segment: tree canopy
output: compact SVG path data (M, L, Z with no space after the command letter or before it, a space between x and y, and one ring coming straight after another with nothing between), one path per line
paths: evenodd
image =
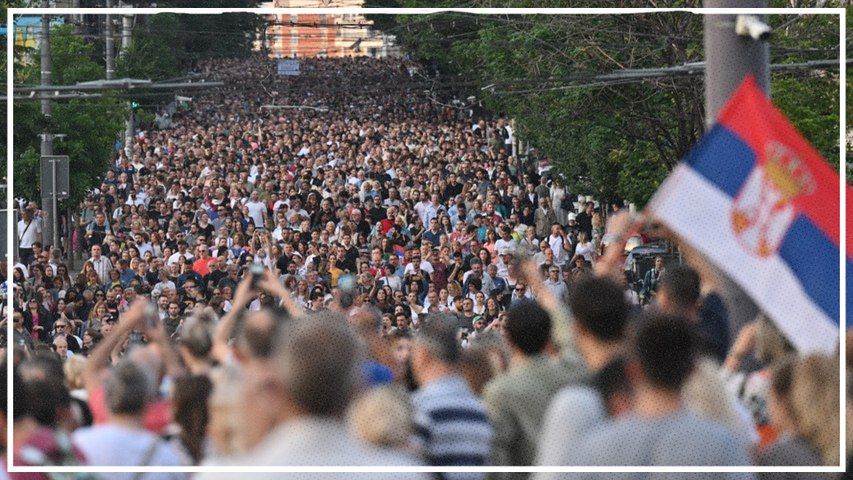
M54 141L54 153L70 156L72 193L67 201L71 204L79 202L86 192L100 183L130 113L127 94L120 92L102 92L102 97L53 101L53 115L49 120L40 113L40 102L20 100L14 103L14 143L15 195L39 199L40 133L46 131L67 135L64 139ZM240 57L250 55L262 17L248 14L222 15L192 15L159 14L147 16L136 16L130 48L121 52L116 41L116 76L159 81L183 76L198 59L209 57ZM72 24L51 28L52 66L52 82L56 85L104 79L105 69L102 39L76 31ZM37 49L16 48L15 86L40 84L40 55ZM219 1L208 2L205 7L256 6L257 1L240 0L231 2ZM171 95L147 95L143 109L167 101ZM159 3L164 7L198 7L178 0ZM7 1L1 10L4 17L6 13ZM3 55L3 72L5 76L6 59ZM2 167L6 169L6 157L4 153ZM0 144L5 149L5 139Z
M61 101L54 102L51 121L47 121L40 111L40 104L36 101L19 101L14 104L14 162L15 176L14 189L16 196L39 198L40 192L38 183L40 154L40 134L44 131L67 135L63 140L54 140L54 153L70 156L70 182L73 186L69 202L79 202L88 190L98 184L100 175L105 172L116 140L116 134L122 130L128 114L127 103L116 96L105 93L102 97ZM54 84L68 84L102 78L104 69L92 60L93 46L74 34L72 25L51 28L52 66ZM40 53L34 50L29 61L15 67L15 85L27 85L38 84L40 77Z
M445 86L465 96L474 94L492 112L515 118L518 135L552 161L571 191L595 195L604 200L621 198L643 206L674 165L688 152L704 131L704 88L702 75L665 77L642 80L599 80L595 75L626 70L674 67L703 60L703 17L679 12L660 12L643 14L486 16L463 13L420 15L373 16L379 28L395 35L405 51L441 76L435 87ZM838 73L832 70L772 74L771 93L776 103L828 161L838 166L839 126ZM789 63L838 58L838 16L778 15L769 18L775 29L770 45L772 63ZM378 0L369 6L450 7L455 3L414 0ZM504 6L565 7L562 1L530 3L522 0ZM667 7L698 7L700 0L667 1ZM622 0L607 6L634 7L636 2ZM482 0L466 7L493 6ZM771 6L788 6L789 2L773 1Z

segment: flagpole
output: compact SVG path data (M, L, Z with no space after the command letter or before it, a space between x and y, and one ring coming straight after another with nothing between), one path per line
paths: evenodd
M756 15L752 18L746 18L746 12L742 15L704 15L705 74L705 99L706 125L710 126L714 123L720 111L736 89L747 75L753 75L761 89L769 94L770 75L769 50L767 39L768 31L756 22L767 22L766 15ZM733 281L717 268L712 268L718 281L716 286L725 300L729 315L730 324L734 329L733 334L744 324L754 319L759 309L749 296ZM748 8L758 8L767 7L767 0L704 0L704 8L727 8L731 7ZM696 258L692 254L689 263L700 263L710 267L709 262L704 258ZM740 36L737 30L739 20L741 29Z

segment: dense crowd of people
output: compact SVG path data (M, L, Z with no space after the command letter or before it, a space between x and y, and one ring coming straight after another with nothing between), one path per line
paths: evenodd
M732 332L724 304L700 270L659 259L640 279L625 267L625 245L660 234L646 218L566 190L557 175L512 155L513 131L506 118L480 117L431 96L414 64L400 59L304 59L299 77L278 77L270 60L209 60L199 67L203 76L226 84L194 97L190 108L177 111L168 128L144 131L112 161L99 186L88 195L67 246L88 256L79 271L63 261L65 251L43 243L39 206L21 201L11 339L3 333L4 348L14 349L14 415L5 418L14 428L14 443L4 448L18 466L167 466L371 465L375 466L684 465L750 466L839 465L840 457L838 356L798 355L769 318L762 317ZM462 472L440 473L446 479L588 477L603 474ZM144 478L185 478L185 473L147 473ZM718 472L705 477L751 478L754 474ZM427 478L429 473L394 473L393 477ZM103 475L110 478L142 478L128 473ZM761 478L784 478L784 474L763 471Z

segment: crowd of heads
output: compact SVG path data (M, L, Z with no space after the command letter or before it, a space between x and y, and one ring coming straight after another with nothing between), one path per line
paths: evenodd
M709 452L730 440L738 445L713 459L743 465L772 460L772 447L793 436L805 461L838 463L838 372L829 356L798 357L769 319L748 324L731 343L727 316L704 290L697 271L656 261L647 278L632 278L621 262L627 232L605 228L607 219L628 213L573 193L535 160L514 155L511 122L447 103L446 95L430 90L417 65L401 59L304 59L299 77L278 77L273 62L257 57L200 62L199 74L226 86L203 91L169 116L168 125L141 131L111 162L100 185L89 193L67 235L64 249L84 254L81 269L69 268L59 247L43 248L43 238L26 246L16 267L12 335L4 345L16 352L15 426L35 433L6 451L24 464L116 464L181 465L292 460L277 449L301 431L293 425L306 419L333 421L333 434L351 439L292 461L451 465L590 464L597 454L551 448L607 438L623 422L680 414L683 408L721 432L709 441ZM599 411L571 407L572 388L594 393ZM117 452L102 446L123 440L121 428L131 428L140 440ZM40 221L37 206L22 203L24 223ZM835 425L815 414L815 401L836 413ZM448 422L462 422L464 437L447 440ZM684 425L707 425L686 415ZM34 449L48 456L26 455Z

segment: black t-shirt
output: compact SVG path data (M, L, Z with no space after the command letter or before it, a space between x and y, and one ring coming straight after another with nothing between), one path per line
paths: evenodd
M464 312L457 315L458 323L458 327L463 329L467 328L469 331L473 329L473 320L477 315L473 313L469 316L465 316Z
M386 214L386 211L379 207L375 206L368 210L368 216L372 224L375 224L385 218Z
M205 227L201 227L200 223L199 226L199 235L203 234L206 238L210 238L214 233L215 231L214 226L210 223L208 223Z
M106 233L106 222L103 226L99 226L95 221L92 226L92 233L89 238L89 242L90 246L95 245L101 245L105 239Z
M458 183L454 183L446 186L444 194L445 199L449 198L454 197L462 193L463 188L462 184Z
M358 250L355 246L351 246L350 248L346 250L344 257L341 262L339 261L340 268L354 272L357 270L357 260L359 256Z
M579 232L586 232L589 238L591 239L592 231L591 216L585 212L582 212L576 215L576 220Z
M277 261L276 266L281 273L283 274L287 272L287 268L291 260L287 255L281 255Z
M371 224L369 223L365 220L361 220L356 226L356 233L360 233L365 235L365 237L369 235L371 230Z
M213 286L218 285L220 280L228 275L228 273L224 271L220 270L216 270L209 273L206 280L209 286Z

